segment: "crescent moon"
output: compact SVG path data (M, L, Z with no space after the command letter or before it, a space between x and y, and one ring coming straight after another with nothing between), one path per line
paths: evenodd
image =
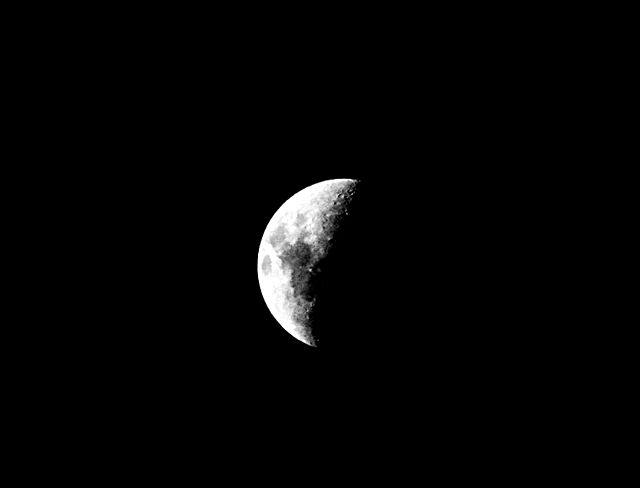
M339 226L343 216L348 214L349 205L353 197L358 181L350 179L333 179L314 184L295 194L279 208L268 223L259 246L258 259L258 277L260 289L267 306L273 316L284 329L295 338L313 347L317 347L319 342L312 325L313 312L317 297L313 293L312 284L321 272L321 262L330 253L333 243L333 235Z

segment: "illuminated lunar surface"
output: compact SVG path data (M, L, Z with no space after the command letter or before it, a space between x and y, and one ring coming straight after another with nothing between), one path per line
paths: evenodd
M343 216L348 214L349 206L357 187L357 180L336 179L321 182L308 187L295 194L278 209L268 224L260 244L258 256L258 275L261 292L270 311L279 324L294 337L313 347L319 346L318 336L314 334L313 315L317 299L314 283L321 278L322 262L331 253L334 235L341 223Z

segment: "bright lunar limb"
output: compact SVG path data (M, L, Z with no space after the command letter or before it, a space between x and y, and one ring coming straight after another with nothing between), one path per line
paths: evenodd
M260 244L258 255L258 271L259 285L264 299L272 315L286 331L299 340L311 346L318 346L318 339L312 327L312 316L316 300L311 284L320 272L320 264L331 250L333 235L343 215L348 214L348 208L357 186L357 180L345 179L335 179L321 182L310 186L297 193L283 204L269 221Z

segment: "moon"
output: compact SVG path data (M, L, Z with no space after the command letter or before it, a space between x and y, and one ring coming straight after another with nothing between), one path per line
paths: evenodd
M295 338L312 347L319 347L319 339L313 328L313 313L318 299L313 286L321 276L323 260L329 256L334 245L334 235L348 213L350 204L356 191L358 181L350 179L333 179L320 182L301 190L286 201L276 212L268 223L259 246L258 259L258 275L260 290L268 308L273 316L284 329Z

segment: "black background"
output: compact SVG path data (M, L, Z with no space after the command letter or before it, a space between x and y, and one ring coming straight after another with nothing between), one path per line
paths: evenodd
M535 320L539 310L535 251L527 172L493 160L477 163L479 148L469 142L479 135L459 130L442 140L427 135L407 142L404 127L352 127L350 139L334 139L322 131L341 122L326 114L304 129L274 117L275 131L267 124L256 130L241 131L228 142L212 136L193 146L190 130L161 132L167 150L155 148L144 163L127 155L121 168L111 168L102 196L107 227L96 226L98 251L87 260L91 275L95 265L105 278L87 310L87 319L100 325L89 334L95 341L83 353L101 358L100 368L116 397L133 398L144 408L196 409L198 419L209 409L222 409L246 422L292 409L312 423L330 417L331 405L354 402L359 412L417 408L427 394L431 408L447 410L473 396L503 397L523 388L543 365L532 356L544 332ZM362 179L362 196L352 214L351 238L340 254L345 266L344 278L336 283L332 347L313 349L294 339L279 326L266 307L257 283L257 251L265 226L277 208L295 192L321 180L344 177ZM449 150L455 142L462 145L453 157ZM499 150L504 151L508 144L501 140ZM119 148L125 155L133 146Z
M60 128L64 135L47 142L47 150L70 162L48 170L66 184L56 197L66 203L66 211L52 210L56 225L47 239L65 247L64 274L63 327L49 333L56 344L55 361L68 364L65 374L55 374L58 398L70 389L79 400L71 409L123 448L121 439L134 446L181 446L193 456L210 456L212 439L224 439L230 453L246 451L246 438L267 452L279 437L293 433L287 453L295 451L295 438L333 440L331 455L347 460L348 438L366 441L425 431L454 445L459 434L486 440L494 424L525 417L531 429L542 424L544 400L536 391L565 388L568 382L554 374L565 341L553 304L563 299L563 268L556 266L559 255L570 254L559 242L572 213L558 214L556 203L567 182L558 165L568 154L556 141L567 137L564 124L565 105L555 103L567 88L532 68L526 45L476 52L471 39L461 46L444 36L429 51L385 48L385 42L368 51L302 47L284 38L279 45L243 39L201 42L209 30L193 31L182 49L169 36L165 47L146 48L144 42L88 46L77 77L64 77L66 66L58 62L46 76L60 76L77 103L70 109L64 98L43 123ZM335 290L335 332L331 348L313 350L287 334L270 314L260 293L257 278L257 250L269 218L288 197L313 183L332 178L362 179L361 207L353 212L351 237L341 252L346 274Z

